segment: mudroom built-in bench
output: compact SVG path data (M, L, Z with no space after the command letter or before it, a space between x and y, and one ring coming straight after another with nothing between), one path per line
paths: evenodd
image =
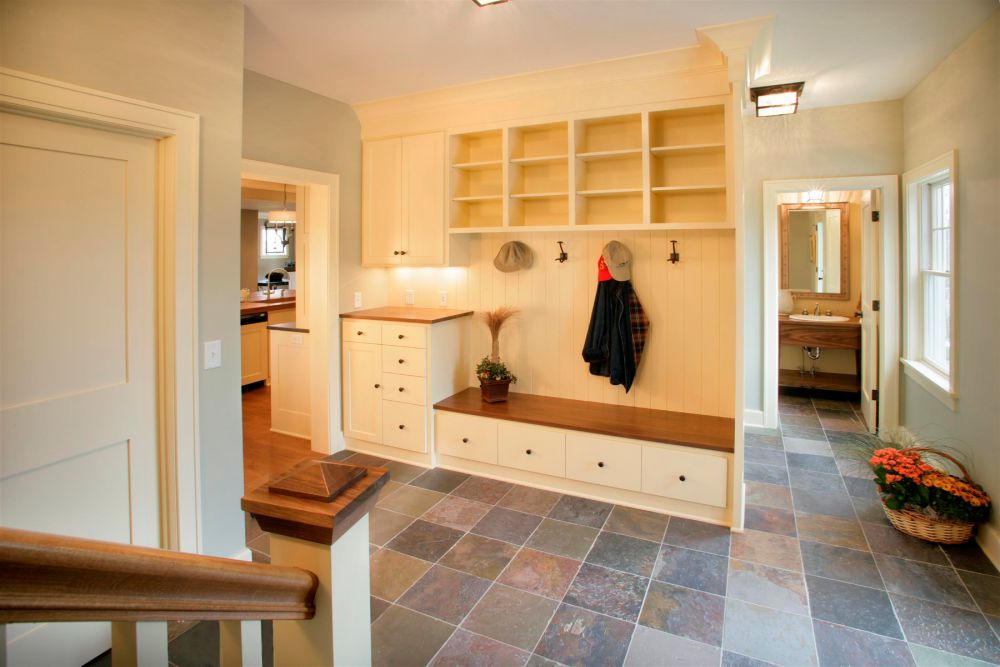
M512 392L505 403L485 403L475 386L435 403L434 446L437 466L552 490L730 525L735 420L729 418L649 409Z

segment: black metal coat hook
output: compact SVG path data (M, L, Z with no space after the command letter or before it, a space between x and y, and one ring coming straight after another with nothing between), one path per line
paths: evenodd
M563 241L557 241L560 251L558 257L554 260L562 263L568 260L568 255L565 251L563 247Z
M680 261L680 256L676 248L677 240L671 240L670 242L672 245L672 250L667 260L673 264L675 264Z

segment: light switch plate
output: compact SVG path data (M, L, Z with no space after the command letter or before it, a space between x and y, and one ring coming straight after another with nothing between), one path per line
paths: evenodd
M363 301L362 296L362 292L356 291L354 294L354 308L361 308Z
M439 293L439 305L443 307L448 305L448 292L442 289Z
M221 340L212 340L204 342L204 370L222 367L222 349Z
M410 289L406 289L404 293L404 299L406 305L414 305L415 301L415 295L414 290Z

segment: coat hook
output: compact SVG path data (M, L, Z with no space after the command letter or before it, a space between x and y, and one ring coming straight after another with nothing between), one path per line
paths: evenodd
M667 260L673 264L675 264L680 261L680 256L676 248L677 240L671 240L670 242L672 245L672 250Z
M557 241L560 251L558 257L554 260L562 263L568 260L568 255L564 250L562 241Z

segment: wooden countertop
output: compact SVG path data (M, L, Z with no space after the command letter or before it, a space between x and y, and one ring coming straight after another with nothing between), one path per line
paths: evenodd
M282 322L284 323L272 324L267 325L268 330L303 333L309 333L309 329L307 328L297 326L295 322Z
M693 447L724 452L733 452L735 421L729 418L648 409L511 392L507 402L490 404L482 401L479 387L471 387L435 404L435 409L498 419L502 419L558 428Z
M360 319L390 321L423 324L431 324L470 315L474 312L470 310L439 308L424 308L409 306L390 306L342 313L340 317L344 319Z
M240 302L240 315L254 314L289 308L294 308L296 300L296 290L276 290L269 300L265 291L251 292L248 302Z

